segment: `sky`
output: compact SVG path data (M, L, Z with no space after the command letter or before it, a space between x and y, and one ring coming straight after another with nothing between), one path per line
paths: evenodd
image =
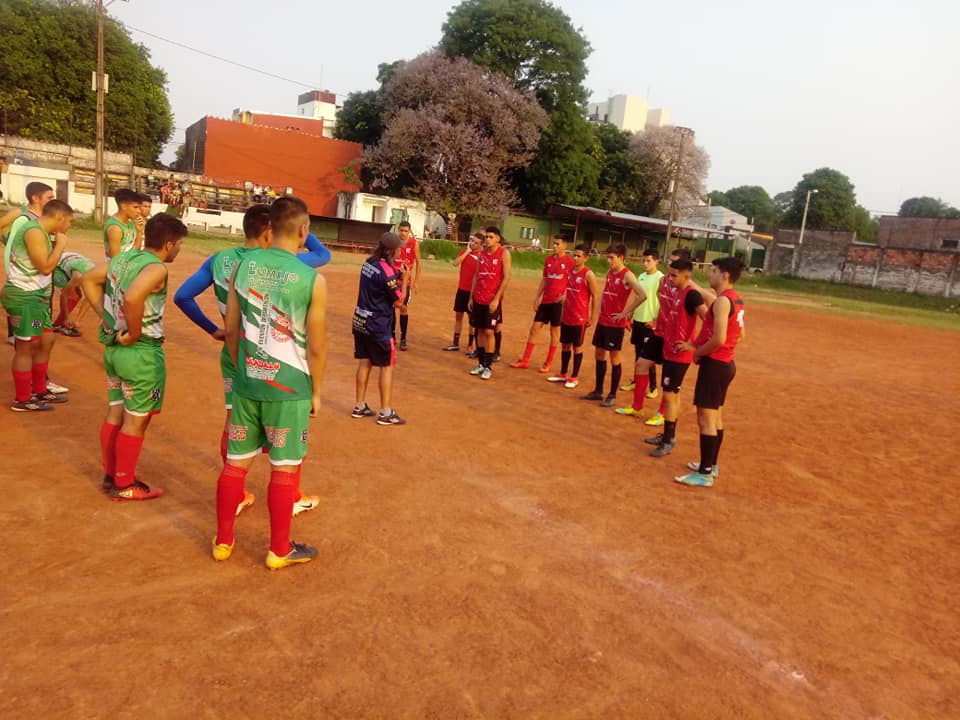
M846 174L855 185L858 201L875 214L895 213L908 197L930 195L960 208L960 52L956 48L955 29L960 26L960 3L949 0L694 0L649 3L632 0L556 0L592 45L586 83L592 100L604 100L614 93L648 97L651 107L668 107L674 124L690 127L711 158L708 190L725 190L740 185L763 185L771 195L794 187L803 174L828 165ZM107 11L127 26L134 40L149 47L154 64L166 69L177 130L163 156L168 161L184 137L184 128L206 115L230 117L233 108L293 114L298 94L310 89L328 89L343 99L347 93L375 88L378 63L415 57L440 41L442 24L455 2L440 0L330 2L313 0L116 0ZM209 58L148 35L143 31L295 81L275 79Z

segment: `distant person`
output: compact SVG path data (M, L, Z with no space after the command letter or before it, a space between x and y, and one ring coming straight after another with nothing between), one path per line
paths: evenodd
M421 254L419 245L412 232L410 222L403 221L398 224L398 233L402 243L396 253L393 261L395 269L402 278L402 286L404 293L402 306L398 309L400 334L399 341L399 349L405 352L408 348L407 341L409 321L408 309L419 284L422 268Z
M563 383L565 388L572 389L578 386L587 328L595 323L600 304L600 293L595 274L587 265L589 246L580 243L575 249L573 256L573 267L569 270L560 328L561 358L561 370L559 375L548 376L548 382ZM572 371L568 372L572 356Z
M656 249L646 249L643 254L642 259L644 270L636 279L643 288L647 298L634 310L631 338L635 351L634 380L621 390L633 391L634 397L631 405L617 409L616 413L642 418L644 397L651 398L657 397L657 372L655 363L642 362L641 357L641 348L654 334L655 323L659 312L659 292L660 282L664 275L658 268L659 255Z
M455 297L453 309L455 314L455 323L452 344L443 348L446 351L459 351L464 315L469 315L470 296L479 261L479 254L482 250L484 235L481 231L471 237L466 248L462 250L453 262L453 267L459 267L458 287ZM468 316L468 342L466 351L468 355L474 351L475 329L470 325Z
M510 280L512 263L511 254L501 243L502 236L499 228L490 225L485 232L485 246L480 256L471 294L471 324L477 331L477 343L478 365L469 373L488 381L492 376L492 365L497 354L495 333L502 319L502 299Z
M120 188L114 194L114 198L118 207L118 211L106 220L103 230L105 256L108 261L122 253L137 246L138 231L137 220L142 219L140 207L141 199L140 194L127 188Z

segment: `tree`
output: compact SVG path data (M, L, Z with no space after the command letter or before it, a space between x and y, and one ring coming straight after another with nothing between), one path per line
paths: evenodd
M595 157L599 166L597 196L590 204L611 210L635 214L643 203L644 179L643 173L637 162L630 152L632 133L620 130L612 125L605 123L594 126L596 142Z
M402 62L395 61L391 63L379 63L377 79L380 86L377 90L350 93L346 98L341 109L337 114L334 132L334 136L339 139L360 143L367 147L372 147L378 143L383 133L384 93L384 86L391 78Z
M630 152L643 175L643 186L639 214L650 216L666 216L669 212L671 193L671 182L674 178L680 158L680 136L673 127L649 128L633 137ZM700 203L705 193L704 185L710 166L709 156L704 149L687 139L683 145L683 156L677 186L677 207L692 206Z
M777 228L778 213L774 203L765 189L759 186L740 186L730 189L723 193L710 193L712 204L725 207L748 218L748 222L752 222L756 230L760 232L770 232Z
M594 156L595 138L585 115L586 90L583 85L586 74L586 59L592 50L581 30L574 28L570 19L563 11L544 0L466 0L449 12L439 47L450 57L463 57L508 77L518 89L533 92L550 117L550 124L543 133L535 158L526 170L514 176L514 183L525 205L531 210L541 210L551 203L579 203L596 196L599 168Z
M712 191L708 193L708 198L712 206L717 206L730 208L731 206L730 200L724 192L718 191Z
M817 190L816 194L811 196L807 218L807 227L813 229L854 229L856 199L854 187L847 176L831 168L820 168L803 176L792 192L791 202L782 220L782 224L795 227L800 227L808 191Z
M176 172L187 172L187 167L184 162L185 156L185 144L181 143L177 147L175 151L175 159L169 164L170 169Z
M86 146L95 145L96 123L96 97L90 89L91 70L96 66L97 14L89 3L40 0L5 0L0 7L0 107L5 113L7 133ZM144 46L134 43L122 25L107 16L104 23L105 69L110 78L110 91L105 98L105 143L108 149L133 153L137 164L156 165L163 147L173 132L173 119L165 88L167 81L164 71L151 65L149 52Z
M940 199L927 196L911 198L903 202L898 213L898 217L937 218L960 218L960 210L951 206Z
M852 213L851 229L857 233L857 240L862 242L875 243L879 228L879 221L873 217L867 209L857 204Z
M516 90L508 78L484 69L462 58L451 59L438 52L430 52L400 66L384 88L384 132L379 143L365 153L365 161L380 186L403 180L408 193L419 197L446 218L455 213L488 216L499 214L516 199L506 180L507 174L529 163L548 118L533 96Z
M789 210L793 200L793 192L788 190L776 194L773 198L773 202L777 215L777 219L778 227L782 222L783 218Z

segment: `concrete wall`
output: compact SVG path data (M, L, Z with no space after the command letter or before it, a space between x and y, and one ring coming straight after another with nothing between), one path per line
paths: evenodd
M887 248L859 245L854 245L849 248L841 280L846 283L931 295L941 295L949 297L960 297L960 253L945 251L929 251L901 248Z
M799 244L799 230L778 230L766 255L764 271L771 274L793 274L804 278L840 282L849 247L855 239L855 233L847 231L837 231L809 230L805 231L802 245Z
M932 218L904 218L892 216L880 216L877 243L879 247L908 248L923 250L931 250L952 249L947 246L954 244L960 245L960 219Z

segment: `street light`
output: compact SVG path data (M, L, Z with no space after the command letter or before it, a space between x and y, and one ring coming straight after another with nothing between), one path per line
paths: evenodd
M799 255L802 247L811 195L819 193L818 189L811 189L807 191L806 196L800 232L796 248L794 252L792 273L796 274L799 264Z
M676 201L678 188L681 174L685 141L688 137L693 138L695 134L692 129L678 126L674 128L675 132L679 134L680 138L677 161L672 182L672 187L671 202L665 241L664 255L668 256L670 251L669 247L673 228L673 221L676 208Z

